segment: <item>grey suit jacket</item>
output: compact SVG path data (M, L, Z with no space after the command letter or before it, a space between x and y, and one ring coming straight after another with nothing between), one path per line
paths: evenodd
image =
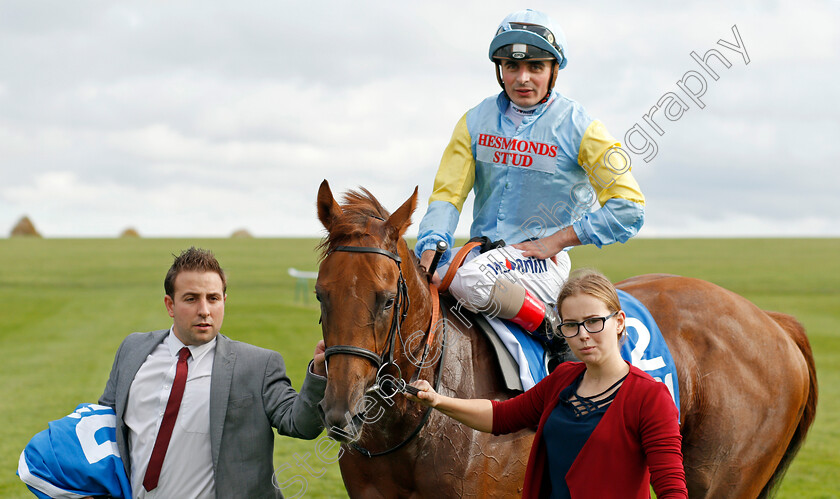
M324 394L326 379L312 374L308 371L300 393L295 392L285 372L284 361L279 353L232 340L219 333L212 370L210 394L210 434L216 493L218 498L271 498L282 497L281 492L272 485L274 428L281 434L299 438L312 439L318 436L323 429L317 406ZM117 351L111 373L99 403L114 408L117 420L117 443L130 478L130 455L128 447L128 430L124 420L129 390L135 375L148 356L166 337L168 329L146 333L133 333L124 340Z

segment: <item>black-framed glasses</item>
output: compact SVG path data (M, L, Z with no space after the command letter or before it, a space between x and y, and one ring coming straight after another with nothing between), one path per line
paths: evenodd
M594 317L588 318L583 321L579 322L570 321L561 323L559 327L559 331L564 338L571 338L577 336L580 331L580 326L582 326L590 333L598 333L604 330L606 321L616 315L619 311L616 311L609 315L602 317Z

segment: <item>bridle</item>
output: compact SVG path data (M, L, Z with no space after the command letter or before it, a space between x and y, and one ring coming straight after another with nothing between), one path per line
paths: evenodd
M371 350L353 345L335 345L326 348L324 354L328 372L328 357L339 354L355 355L370 360L377 369L375 385L370 390L378 391L381 396L389 398L401 391L417 391L406 384L402 377L401 368L394 362L395 340L399 336L405 350L405 346L401 336L400 328L407 315L410 304L406 283L402 272L401 259L397 254L381 248L361 246L337 246L329 252L372 253L386 256L398 264L399 276L393 307L394 311L386 343L386 350L379 354ZM351 447L369 458L388 454L401 448L416 436L427 422L431 412L431 407L427 407L424 415L419 424L411 434L399 444L384 451L372 452L354 443L350 443ZM429 348L434 336L434 329L437 324L433 317L430 325L421 361L410 382L416 381L425 363ZM443 319L442 348L436 375L435 390L439 389L446 348L445 310L441 309ZM387 376L382 372L392 364L396 369L396 376ZM403 386L394 386L395 379ZM438 293L433 286L433 294Z
M401 258L396 254L380 248L359 246L336 246L331 252L371 253L387 256L396 262L399 270L399 276L394 304L394 313L392 317L391 324L387 339L387 348L381 355L368 349L352 345L339 345L327 347L324 354L327 363L331 355L342 354L356 355L370 360L378 370L377 377L378 379L383 368L394 363L394 348L397 336L402 340L400 332L400 327L406 316L410 305L410 300L408 296L406 283L402 273L401 264Z

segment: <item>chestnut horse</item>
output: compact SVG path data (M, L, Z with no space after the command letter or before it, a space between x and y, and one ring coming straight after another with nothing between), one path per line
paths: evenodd
M316 285L328 362L327 389L321 405L329 435L342 443L340 469L350 497L512 497L520 494L533 431L497 436L478 432L395 394L404 382L423 377L445 395L467 398L507 399L517 393L504 390L493 350L484 336L454 317L432 323L432 299L426 276L402 238L416 205L417 191L391 216L368 191L346 193L343 206L336 202L325 180L317 196L318 217L329 233L321 245L323 253ZM645 303L662 331L677 366L681 405L681 428L689 495L693 498L752 498L768 496L794 457L815 417L817 391L813 357L802 326L791 316L760 310L746 299L705 281L667 275L648 275L631 278L617 285Z

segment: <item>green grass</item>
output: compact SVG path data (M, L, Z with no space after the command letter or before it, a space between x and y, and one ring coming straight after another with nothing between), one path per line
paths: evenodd
M320 333L316 301L296 296L294 282L286 269L316 270L315 239L243 239L177 240L155 239L60 240L4 239L0 241L0 375L0 412L3 416L0 433L0 498L33 497L14 474L20 453L29 439L49 422L70 413L79 402L95 402L103 390L117 346L128 333L170 326L163 304L162 280L173 254L190 245L213 249L229 276L225 332L230 337L282 352L294 385L299 387L309 358ZM578 248L572 252L573 265L597 267L615 281L637 274L656 272L673 273L710 280L749 298L761 307L793 314L805 325L815 353L820 389L818 416L806 442L783 481L777 498L840 498L840 342L836 326L840 321L840 239L784 239L670 240L638 239L604 249ZM275 466L282 467L277 479L292 484L286 491L289 496L306 483L306 497L346 497L337 464L324 463L333 459L337 450L322 443L280 437L275 445Z

